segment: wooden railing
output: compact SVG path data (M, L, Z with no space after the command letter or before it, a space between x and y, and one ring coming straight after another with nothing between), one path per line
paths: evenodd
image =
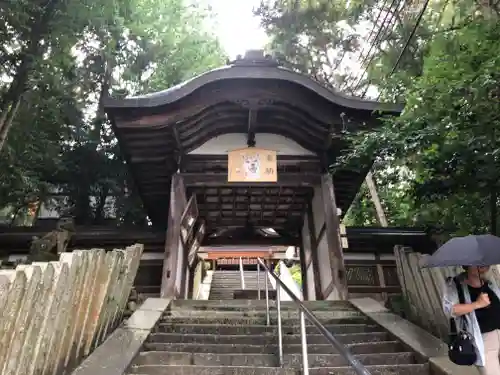
M84 250L61 254L58 262L41 262L17 266L15 270L0 270L0 374L5 375L57 375L67 373L104 340L107 336L121 321L138 267L143 249L142 245L137 244L122 250L105 251L100 249Z
M448 340L449 330L449 321L444 314L442 306L442 295L445 283L447 278L455 276L464 270L458 267L436 268L422 268L421 266L424 255L414 252L410 249L399 246L396 246L394 250L398 267L398 275L402 289L406 317L431 333L444 340ZM500 270L499 266L494 266L491 271L492 276L499 282L500 280Z

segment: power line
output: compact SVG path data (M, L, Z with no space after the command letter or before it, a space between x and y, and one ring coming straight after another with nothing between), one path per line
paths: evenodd
M389 28L390 25L394 23L395 14L400 12L398 10L399 6L403 0L396 0L392 0L389 10L392 10L395 4L396 4L395 8L395 12L386 12L384 19L373 41L370 46L369 50L360 64L361 66L365 65L366 60L371 56L371 51L375 45L380 44L382 33ZM387 23L387 19L390 15L391 17ZM378 44L377 42L378 39ZM397 5L396 2L397 1Z
M416 32L426 10L429 4L430 0L425 0L425 2L417 17L416 23L412 29L409 36L406 40L404 45L393 67L390 72L386 77L387 78L391 77L395 72L411 42ZM366 67L361 75L357 85L361 82L363 77L367 71L368 68L375 55L374 55L371 60L367 67ZM361 98L365 97L369 87L370 81L362 94ZM377 100L380 98L381 94L379 93ZM402 7L398 13L400 13L403 8ZM358 88L355 86L354 90Z
M389 28L394 26L396 20L395 17L404 9L405 3L400 7L403 0L392 0L392 2L389 9L393 9L394 5L396 4L394 12L387 12L374 40L371 44L368 52L365 56L363 60L360 64L361 67L365 67L363 71L356 83L353 83L350 87L350 91L353 92L357 90L362 81L364 76L372 62L375 57L375 52L373 55L371 52L374 48L380 45L383 40L384 36L387 35L385 31L389 30ZM391 17L387 23L387 20L390 14Z
M376 28L379 23L379 21L384 10L388 1L389 0L384 0L384 2L373 25L373 26L367 39L367 41L370 41L371 40ZM359 55L359 61L362 58L365 51L365 47L363 47L363 48Z
M425 2L417 18L417 20L410 34L405 43L403 48L400 53L393 67L390 72L386 78L390 78L394 72L395 72L405 53L409 46L409 45L415 34L426 10L430 1L431 0L425 0ZM379 93L376 100L378 101L380 99L381 93ZM367 89L363 96L363 98L366 94Z
M416 23L411 32L395 64L392 69L387 78L389 78L394 73L398 66L411 41L413 38L426 10L430 1L431 0L425 0L425 2L418 16Z

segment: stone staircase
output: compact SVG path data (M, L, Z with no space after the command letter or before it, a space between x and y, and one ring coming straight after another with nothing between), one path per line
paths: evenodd
M277 325L277 317L274 300L272 302L271 325L266 327L265 301L247 300L215 301L175 300L165 313L128 369L127 374L144 375L301 375L302 363L299 315L293 302L282 302L282 313L284 364L279 368ZM305 304L335 336L365 365L372 375L429 375L429 365L347 302L312 301ZM356 375L346 362L317 330L307 321L309 367L311 375Z
M234 291L242 289L241 284L241 276L240 271L233 271L217 270L213 274L209 297L210 300L232 300L234 297ZM258 271L244 271L245 289L247 290L258 290ZM262 298L264 298L265 282L265 271L260 271L260 286L262 293ZM271 283L268 282L269 289L273 290Z

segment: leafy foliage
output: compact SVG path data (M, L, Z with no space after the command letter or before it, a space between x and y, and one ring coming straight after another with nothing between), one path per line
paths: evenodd
M419 209L420 221L427 222L464 233L487 230L489 224L496 225L496 213L499 165L498 153L500 144L497 139L500 104L498 93L499 75L498 71L500 44L498 40L500 29L497 22L480 17L460 29L441 35L435 39L425 60L422 75L416 79L406 93L406 109L399 118L388 120L378 131L355 138L355 153L381 152L381 159L396 160L399 167L414 171L409 191L413 197L415 209Z
M292 62L289 67L311 76L334 89L362 96L377 94L385 101L406 101L405 110L400 118L385 119L383 126L373 131L366 131L350 136L354 148L337 163L354 163L361 158L378 156L373 172L389 224L398 226L413 225L439 227L449 232L466 233L496 230L497 214L499 159L498 129L499 111L499 12L496 5L472 0L432 1L420 23L416 24L416 14L420 12L420 3L373 1L341 3L321 2L291 2L275 0L263 2L257 13L271 38L271 48L276 52L285 54ZM377 225L376 214L367 188L364 184L345 219L347 225ZM401 54L405 43L415 26L415 35L410 41L405 54ZM355 64L355 68L345 67L345 58Z
M0 97L2 125L0 133L8 131L7 142L0 152L0 207L21 208L34 201L45 201L47 205L65 214L74 215L77 223L95 224L114 216L118 222L139 224L146 223L145 215L103 110L103 98L111 94L117 95L138 94L167 88L204 71L222 65L225 57L219 44L210 29L210 12L200 7L188 6L181 0L143 0L47 1L33 2L8 0L0 5L1 71ZM5 126L4 116L11 113L17 102L20 103L11 123ZM65 199L52 199L53 194L62 195Z

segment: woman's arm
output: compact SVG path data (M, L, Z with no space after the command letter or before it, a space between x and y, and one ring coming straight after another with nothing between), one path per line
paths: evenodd
M457 304L452 307L452 316L457 317L465 315L470 313L478 309L477 302L473 302L469 304Z
M460 304L459 298L455 283L451 277L446 280L443 291L443 308L446 318L454 318L468 314L474 311L479 308L484 307L481 302L484 298L481 294L476 301L469 304Z
M456 317L465 315L470 313L475 310L480 309L486 307L490 305L490 301L489 297L487 293L481 293L475 301L469 304L455 304L452 308L452 315Z

